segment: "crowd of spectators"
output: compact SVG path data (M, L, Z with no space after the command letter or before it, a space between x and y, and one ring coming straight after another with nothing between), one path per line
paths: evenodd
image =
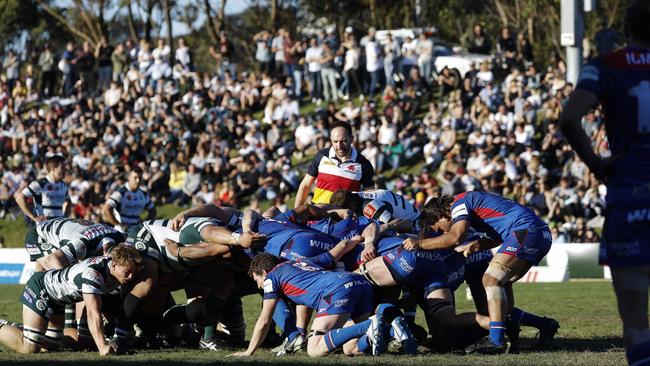
M556 56L549 65L534 64L532 51L522 34L514 40L506 29L494 41L477 25L470 40L470 50L494 55L493 59L474 66L464 75L434 68L431 40L424 34L415 39L378 41L372 28L357 41L355 30L348 26L339 34L335 28L326 28L311 37L298 38L283 28L274 33L265 30L252 37L256 64L244 62L224 31L210 51L215 72L196 71L191 50L182 38L177 39L174 56L163 39L154 46L145 41L110 44L105 38L95 46L70 42L64 50L52 50L47 45L35 55L18 56L12 49L1 55L2 69L0 83L0 171L3 177L0 186L1 216L15 212L12 194L43 171L43 158L54 153L66 156L69 166L67 180L75 216L100 222L102 205L112 190L123 184L129 171L138 166L144 171L143 181L156 204L175 203L182 205L205 203L258 207L264 199L282 207L298 186L305 169L293 164L329 145L329 124L337 120L350 122L354 129L356 147L372 164L378 174L375 184L404 194L420 207L430 195L483 189L509 197L532 208L551 223L555 242L595 242L602 225L605 189L573 153L556 127L562 105L572 90L563 62ZM600 111L596 110L585 118L584 124L601 156L609 153ZM417 173L406 174L402 166L416 166Z

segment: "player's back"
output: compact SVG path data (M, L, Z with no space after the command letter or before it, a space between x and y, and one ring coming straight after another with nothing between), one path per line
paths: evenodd
M467 192L457 195L452 207L452 220L460 216L464 213L469 215L469 219L475 230L480 230L492 234L496 234L500 236L503 241L511 232L518 229L547 226L548 225L530 209L511 200L494 194L481 192Z
M650 181L650 50L636 47L627 47L600 57L592 61L583 68L576 88L587 90L595 94L602 103L606 117L605 122L608 141L612 155L618 158L608 172L608 202L639 204L650 202L650 188L642 183Z
M392 210L392 218L413 221L417 220L419 216L419 211L406 199L401 195L388 190L380 189L376 189L374 190L370 190L358 192L356 193L365 200L370 201L375 200L385 202L391 206Z

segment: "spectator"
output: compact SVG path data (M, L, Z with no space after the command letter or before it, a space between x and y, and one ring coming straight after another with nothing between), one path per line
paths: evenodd
M337 74L334 67L334 58L335 56L333 51L330 47L328 43L324 42L321 47L322 51L320 60L321 66L321 77L323 84L324 96L326 101L328 102L332 99L336 104L338 101L338 90L336 78Z
M75 63L78 68L82 91L88 91L93 90L94 83L94 79L93 75L95 67L96 59L95 55L93 51L89 42L85 41L82 46L82 48L78 55L77 55Z
M123 75L128 62L128 57L125 51L124 45L120 43L116 46L115 50L111 53L112 77L112 81L118 83L122 83L123 79Z
M54 55L49 46L49 44L45 44L43 50L39 56L38 64L41 70L41 74L40 95L47 98L51 97L55 92L54 88L56 83L54 66L55 62Z
M473 27L473 31L469 46L468 47L468 51L472 53L486 54L486 55L490 53L492 46L489 38L485 34L481 25L478 24Z
M257 42L256 43L256 49L255 58L259 63L259 67L262 73L272 74L274 69L274 65L273 61L272 56L274 56L271 50L272 48L270 33L266 30L262 30L253 37L253 41Z
M320 106L322 94L322 81L321 74L322 66L321 62L323 54L323 50L318 44L316 39L312 38L310 41L310 46L306 51L305 60L308 64L308 68L310 87L310 91L312 102Z
M423 31L419 36L419 40L417 43L416 49L415 51L417 55L417 63L420 75L424 81L428 84L428 81L431 76L432 68L433 46L433 42L427 36Z
M7 82L7 86L9 90L13 90L17 79L19 78L19 66L20 66L18 57L13 50L9 50L5 59L3 63L3 67L5 70Z
M369 39L365 46L366 66L366 70L370 76L370 80L368 90L368 94L370 98L374 97L376 88L379 83L380 86L380 90L383 89L385 83L383 77L384 77L383 66L383 60L381 48L379 44L376 40L373 34L369 31Z
M97 90L98 94L100 94L107 89L112 78L112 57L113 49L108 43L105 37L102 36L99 43L97 44L94 55L97 60L97 67L98 77Z

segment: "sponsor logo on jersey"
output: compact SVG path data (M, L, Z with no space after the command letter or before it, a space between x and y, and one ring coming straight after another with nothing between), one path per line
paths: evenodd
M269 279L265 279L263 286L264 293L271 293L273 292L273 288L272 281Z
M23 297L28 303L33 304L34 301L32 296L25 291L24 293L23 291Z
M314 247L327 250L331 249L332 245L332 244L315 240L311 240L310 239L309 244L311 247Z
M400 258L399 263L399 265L404 271L409 273L413 271L413 266L411 266L405 258Z
M39 299L39 300L36 301L36 306L38 310L43 311L47 308L47 306L44 300Z
M626 60L629 65L650 65L650 53L645 53L647 54L642 53L628 52L626 54Z
M342 307L346 305L349 301L348 297L343 299L339 299L335 301L334 306L337 307Z
M506 247L505 251L508 252L517 252L517 248L511 246L507 246L509 247Z
M363 210L363 214L365 217L372 218L377 210L377 206L376 208L372 203L370 203L366 205Z
M41 250L46 251L52 249L53 246L51 244L47 243L41 245Z
M146 249L146 245L142 242L138 241L139 242L135 243L135 249L139 251L144 251Z
M351 172L354 172L356 169L356 164L354 165L350 165L346 166L346 168L345 169Z
M646 221L650 220L650 209L646 208L642 209L638 209L634 210L628 212L627 217L627 221L628 223L632 223L642 221Z

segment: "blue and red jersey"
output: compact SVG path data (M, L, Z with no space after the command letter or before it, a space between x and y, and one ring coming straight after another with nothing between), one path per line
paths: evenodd
M608 190L606 199L608 205L613 203L627 207L646 207L650 202L650 143L650 49L627 47L608 54L598 57L583 67L576 88L586 90L596 95L603 106L606 118L605 124L609 146L613 156L620 158L614 162L608 174Z
M455 199L451 206L451 212L452 224L457 222L466 220L470 222L470 226L476 231L485 233L490 237L496 240L504 241L512 231L533 228L539 228L547 226L545 222L535 214L532 210L513 201L494 194L479 192L466 192L455 196Z
M293 242L299 241L304 238L308 245L314 246L327 251L334 247L339 241L337 238L300 224L296 221L294 209L276 216L272 219L265 219L258 223L257 232L266 235L267 241L263 251L279 257L285 244L289 245Z
M365 286L369 284L361 275L349 272L334 272L326 270L334 264L333 258L328 252L316 258L308 258L299 262L285 262L278 265L268 274L264 282L264 299L286 298L297 304L307 306L313 309L317 309L323 298L335 292L342 287L349 288L356 286Z
M337 222L333 222L333 220L329 218L320 220L309 224L311 228L343 240L344 239L349 239L357 235L361 235L364 230L375 221L364 217L359 217L355 218L349 218L341 220Z

